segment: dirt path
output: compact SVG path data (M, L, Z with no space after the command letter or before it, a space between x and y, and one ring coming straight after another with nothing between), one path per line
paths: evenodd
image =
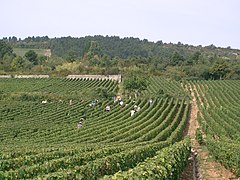
M196 98L194 94L193 89L196 90L196 86L192 87L188 84L188 88L191 92L192 99L191 104L190 118L185 132L184 135L189 135L191 140L192 149L191 158L190 156L188 165L182 175L180 179L183 180L220 180L237 179L232 172L223 167L220 163L214 162L207 149L205 146L200 146L198 142L197 142L195 138L196 134L196 129L200 127L200 126L197 120L197 115L199 111L199 109L197 105Z
M122 97L123 93L123 82L119 83L118 84L118 90L117 97L120 98Z

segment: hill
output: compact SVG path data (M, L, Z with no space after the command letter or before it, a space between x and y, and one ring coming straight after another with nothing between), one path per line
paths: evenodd
M44 37L29 37L22 40L15 38L3 38L1 46L5 47L4 43L15 49L22 53L16 53L21 56L17 58L15 54L9 55L13 52L9 49L8 53L2 50L1 54L9 54L7 56L1 55L0 60L0 70L7 74L11 74L11 72L32 73L45 73L60 76L71 74L127 74L130 72L137 71L141 73L152 75L161 75L175 80L186 79L240 79L240 50L236 49L218 47L211 45L203 47L184 44L180 42L176 44L170 43L164 43L161 41L155 42L151 42L145 39L141 40L137 38L121 38L117 36L89 36L77 38L70 37L52 38ZM33 48L39 56L34 59L23 57L23 52ZM48 58L41 56L43 49L51 49L52 58ZM76 63L71 66L68 64L66 67L66 63Z

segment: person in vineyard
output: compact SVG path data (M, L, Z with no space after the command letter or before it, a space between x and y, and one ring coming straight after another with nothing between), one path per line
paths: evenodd
M77 124L77 128L82 128L82 126L83 126L81 121Z
M140 109L139 105L136 110L137 113Z
M120 107L121 106L123 105L123 101L121 99L119 102Z
M117 100L117 97L115 95L113 98L114 104Z
M151 98L149 101L150 106L151 105L153 101L152 100Z
M134 109L136 110L138 106L136 105L134 105Z
M47 102L47 100L45 100L41 102L43 103L41 104L46 104Z
M107 105L106 107L106 111L109 112L110 110L110 105Z
M133 116L135 112L135 110L133 108L130 112L130 115Z
M82 128L83 126L84 118L80 118L80 120L78 124L77 123L77 128Z

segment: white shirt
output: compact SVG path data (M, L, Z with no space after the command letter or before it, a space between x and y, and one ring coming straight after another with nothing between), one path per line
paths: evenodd
M132 110L130 111L131 115L132 116L133 116L135 112L136 111Z
M106 110L109 111L110 111L110 106L106 106Z

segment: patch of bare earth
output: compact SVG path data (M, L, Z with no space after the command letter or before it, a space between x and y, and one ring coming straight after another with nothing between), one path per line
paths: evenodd
M183 135L185 136L188 135L190 136L192 149L191 156L189 157L188 164L186 168L182 174L180 178L182 180L222 180L237 179L235 175L234 174L219 163L215 162L211 157L206 147L198 145L200 144L195 140L196 133L196 129L200 127L200 126L197 120L197 115L199 111L199 109L197 105L196 98L194 94L193 89L196 91L196 86L192 87L189 85L188 89L190 89L191 95L192 97L190 114L189 121L187 125L187 127ZM199 95L198 92L195 94Z

